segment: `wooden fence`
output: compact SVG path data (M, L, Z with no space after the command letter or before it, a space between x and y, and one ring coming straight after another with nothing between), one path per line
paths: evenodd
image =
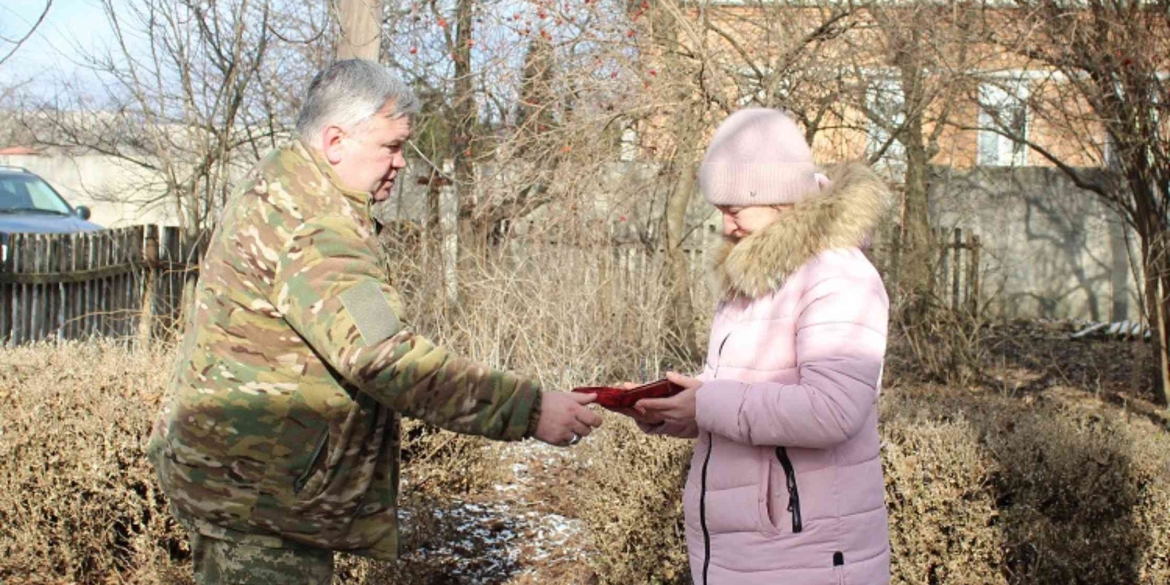
M982 244L979 236L960 228L950 229L932 229L932 236L936 253L932 265L933 290L936 298L956 311L961 309L975 311L981 309L981 260ZM896 283L898 276L894 274L900 261L901 251L894 245L877 245L872 248L870 256L888 284Z
M159 335L174 328L182 312L184 289L196 274L198 251L195 246L185 245L178 228L164 228L160 231L156 226L136 226L88 233L64 234L0 234L3 248L0 252L0 344L13 345L53 339L67 340L106 337L124 338Z
M80 234L0 234L0 344L11 345L54 339L68 340L98 337L130 338L161 337L177 328L183 312L185 291L195 282L202 246L185 243L178 229L138 226ZM977 309L980 297L980 239L957 229L934 231L939 256L933 269L936 295L954 309ZM644 289L648 278L656 278L662 269L663 251L631 243L612 245L611 257L599 260L618 282ZM705 270L715 234L701 233L684 249L692 272L697 276ZM899 252L893 245L872 247L871 256L889 283ZM590 263L600 259L591 255Z

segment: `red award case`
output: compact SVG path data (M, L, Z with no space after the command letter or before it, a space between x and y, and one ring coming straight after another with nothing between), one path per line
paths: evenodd
M642 385L628 390L614 387L581 387L571 390L578 393L591 393L597 395L596 404L608 408L630 408L640 400L650 398L660 398L672 396L684 390L685 388L667 380L664 379Z

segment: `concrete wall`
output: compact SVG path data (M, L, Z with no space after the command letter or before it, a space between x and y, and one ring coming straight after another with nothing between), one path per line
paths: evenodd
M1076 188L1061 171L1044 167L958 169L935 167L931 179L931 221L941 227L960 227L980 235L983 246L984 296L993 295L998 302L993 304L1007 317L1080 318L1102 321L1138 318L1140 311L1128 250L1136 252L1136 241L1119 216L1092 194Z
M165 199L165 187L156 175L115 157L98 154L71 155L62 153L34 154L0 154L0 164L23 167L39 175L45 180L74 207L82 205L89 207L92 212L91 221L105 227L118 227L143 224L179 225L171 203Z

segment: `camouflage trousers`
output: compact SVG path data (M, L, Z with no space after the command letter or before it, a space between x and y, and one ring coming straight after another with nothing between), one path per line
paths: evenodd
M333 551L306 547L293 547L273 548L246 543L222 540L191 532L191 545L195 579L197 585L330 585L333 573Z
M198 585L329 585L333 578L333 551L303 545L272 536L242 532L221 527L183 513L172 507L172 513L189 534L195 580Z

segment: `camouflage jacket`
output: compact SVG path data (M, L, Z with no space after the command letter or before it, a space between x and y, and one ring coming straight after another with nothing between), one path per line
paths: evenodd
M379 263L368 194L344 189L331 167L304 143L296 142L265 157L229 202L203 260L191 314L178 355L167 404L155 426L148 450L164 490L179 513L210 529L267 536L389 560L397 553L398 414L415 417L453 431L515 441L530 433L539 409L540 392L536 383L459 358L410 331L403 322L402 304Z

